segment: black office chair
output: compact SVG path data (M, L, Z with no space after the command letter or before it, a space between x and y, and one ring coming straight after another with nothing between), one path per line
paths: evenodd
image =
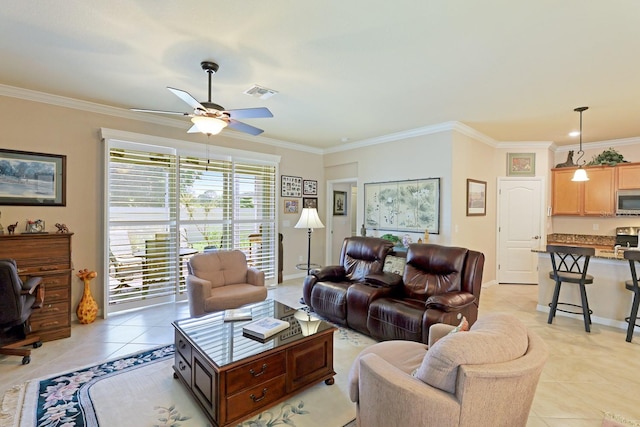
M638 319L638 311L640 303L640 289L636 269L635 262L640 262L640 251L625 251L624 256L629 262L632 279L625 282L625 288L635 293L634 294L630 315L630 316L625 319L628 323L626 338L626 342L631 342L635 326L640 326L640 325L636 323Z
M15 260L9 259L0 259L0 354L18 356L23 356L22 365L30 363L30 349L21 348L31 344L35 349L42 345L39 336L26 337L30 331L29 318L33 309L41 307L43 303L44 291L41 277L31 277L24 284L19 277Z
M548 321L550 325L557 311L574 314L582 314L584 321L585 331L590 333L591 318L592 310L590 310L585 285L593 283L593 277L587 273L590 257L595 255L595 248L580 247L556 245L547 245L547 251L550 255L553 271L549 273L549 277L555 281L555 287L552 301L549 305L550 309ZM558 301L562 282L577 284L579 287L581 298L581 305L570 303L563 303ZM572 310L571 307L580 308L581 311ZM558 308L558 305L568 308L566 309Z

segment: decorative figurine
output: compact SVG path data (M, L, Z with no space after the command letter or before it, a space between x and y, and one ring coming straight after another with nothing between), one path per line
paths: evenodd
M360 231L361 236L365 237L366 235L366 229L364 224L363 223Z
M84 292L76 311L78 319L81 324L87 324L92 323L96 319L98 311L98 306L91 294L90 287L90 281L96 277L97 273L94 271L90 271L87 269L82 269L75 275L84 281Z
M573 160L573 157L574 151L569 151L567 156L567 160L565 162L557 164L556 165L555 167L558 168L567 167L576 166L576 165Z
M7 226L8 234L14 234L16 228L18 224L18 222L14 223L16 224L11 224Z
M68 227L64 224L56 223L55 226L57 228L57 232L55 233L69 233L69 231Z

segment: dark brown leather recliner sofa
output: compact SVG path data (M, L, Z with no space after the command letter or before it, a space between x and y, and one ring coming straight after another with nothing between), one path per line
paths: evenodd
M329 266L314 272L305 279L303 286L303 300L311 309L326 319L351 328L380 340L400 339L428 343L429 326L436 323L456 325L460 322L458 315L465 316L471 326L477 319L484 261L484 254L469 249L431 244L411 244L407 251L403 276L383 271L385 259L393 249L392 244L382 239L369 237L351 237L344 240L339 266Z

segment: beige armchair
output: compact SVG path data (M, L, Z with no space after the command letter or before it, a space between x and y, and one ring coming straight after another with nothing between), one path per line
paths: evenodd
M539 378L548 354L546 346L540 337L525 327L518 319L508 314L494 313L481 316L468 332L447 333L454 327L444 324L431 325L429 345L406 341L389 341L378 343L364 350L354 361L349 375L350 397L357 405L357 426L370 427L395 425L410 426L525 427Z
M238 250L199 253L191 257L188 264L188 275L186 281L190 313L192 317L200 316L210 312L236 308L246 304L262 301L267 298L267 290L264 285L265 283L264 272L247 265L246 257L244 253Z

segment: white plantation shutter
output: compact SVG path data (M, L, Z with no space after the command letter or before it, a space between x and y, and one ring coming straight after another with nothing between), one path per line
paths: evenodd
M245 159L236 162L230 155L220 159L208 159L193 155L192 151L182 155L179 149L107 140L106 190L108 194L106 210L107 246L109 251L107 304L109 313L186 298L185 278L187 273L187 261L193 253L211 250L239 249L245 253L250 264L264 271L266 280L276 280L276 165Z

